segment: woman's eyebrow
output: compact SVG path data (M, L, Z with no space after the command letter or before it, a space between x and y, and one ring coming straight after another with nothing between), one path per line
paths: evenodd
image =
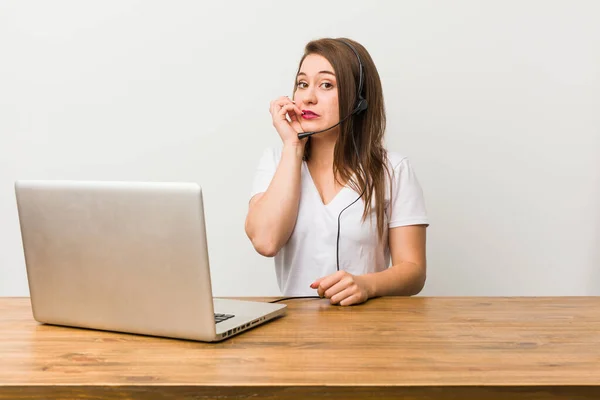
M319 71L317 74L317 75L322 74L327 74L331 75L335 77L335 75L334 73L330 71L325 70L323 71ZM302 72L299 72L297 76L306 76L306 73Z

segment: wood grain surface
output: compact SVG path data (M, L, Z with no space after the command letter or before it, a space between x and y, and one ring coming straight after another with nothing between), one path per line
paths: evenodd
M45 325L33 321L29 298L0 298L0 399L29 398L120 398L196 399L215 398L346 398L465 399L600 399L600 297L594 297L485 297L391 297L375 299L356 307L331 306L326 299L287 300L288 315L220 343L208 343Z

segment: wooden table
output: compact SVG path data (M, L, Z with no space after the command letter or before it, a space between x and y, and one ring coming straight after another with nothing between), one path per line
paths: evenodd
M330 306L326 299L286 300L289 308L286 316L220 343L215 344L41 325L32 320L29 298L0 298L0 399L31 398L156 398L160 399L253 398L351 398L458 399L600 399L600 297L517 298L412 298L376 298L361 306L349 307Z

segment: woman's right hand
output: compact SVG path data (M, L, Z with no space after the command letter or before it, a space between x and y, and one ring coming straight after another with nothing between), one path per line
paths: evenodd
M298 118L301 118L302 112L294 103L288 96L283 96L270 102L270 112L272 116L273 124L280 136L284 144L298 144L305 143L307 139L298 139L298 133L304 132L303 131ZM291 119L288 121L287 116Z

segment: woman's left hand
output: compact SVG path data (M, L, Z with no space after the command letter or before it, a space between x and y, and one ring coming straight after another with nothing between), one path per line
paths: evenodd
M363 303L369 299L369 289L367 279L363 276L356 276L344 271L339 271L331 275L318 279L310 285L311 288L316 289L319 296L330 299L330 304L337 304L344 306Z

